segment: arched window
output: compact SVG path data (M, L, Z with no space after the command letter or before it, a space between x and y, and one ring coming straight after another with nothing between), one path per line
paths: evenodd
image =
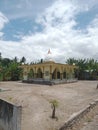
M52 79L60 79L60 72L58 68L56 68L53 73L52 75Z
M37 71L37 78L43 78L41 69L39 68Z
M63 74L63 78L66 79L66 72L64 70Z
M34 73L33 69L30 69L29 73L28 74L28 78L34 78Z
M57 79L60 79L60 73L61 72L57 71Z

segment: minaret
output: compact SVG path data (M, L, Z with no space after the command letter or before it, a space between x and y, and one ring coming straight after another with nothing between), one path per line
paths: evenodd
M49 49L45 59L46 62L50 61L49 62L51 61L54 62L53 59L52 53L51 53L50 49Z
M49 48L48 53L48 54L52 54Z

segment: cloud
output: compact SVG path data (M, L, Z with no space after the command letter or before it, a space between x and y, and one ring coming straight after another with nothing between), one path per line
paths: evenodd
M86 0L81 0L83 1L79 0L74 0L74 2L78 5L78 9L79 7L81 11L85 10L83 11L89 11L90 9L98 7L98 1L96 0L88 0L90 1Z
M36 18L36 22L42 26L43 28L42 32L37 32L27 35L23 36L21 40L18 42L9 41L9 42L0 40L0 46L3 45L0 49L1 49L4 56L16 56L20 57L25 56L29 62L38 59L45 58L47 52L50 47L55 60L61 62L65 62L66 59L70 57L81 58L86 58L90 57L94 58L98 58L96 55L98 51L97 52L98 45L97 40L98 42L98 35L97 37L98 31L98 16L96 16L89 22L90 24L86 26L84 30L74 28L78 24L76 20L78 14L81 12L89 11L97 4L95 0L94 1L93 6L89 1L85 6L84 0L79 3L78 0L72 0L74 1L68 0L56 0L50 7L46 8L42 14L40 13L38 17ZM81 8L81 6L83 7L85 8Z
M2 30L4 26L8 21L7 17L5 17L0 11L0 30Z
M72 20L76 12L76 8L77 9L72 3L69 2L71 1L65 0L67 1L59 0L55 2L51 7L46 9L46 10L37 20L37 22L41 24L45 27L54 27L58 28L59 26L57 25L60 25L61 23L61 25L67 22L68 24L68 22L72 22Z
M73 3L69 1L59 0L58 0L40 16L37 20L38 23L42 24L42 25L44 28L42 33L37 33L34 35L28 36L23 38L23 42L29 43L28 42L32 41L33 49L36 46L45 50L44 48L49 49L47 48L52 48L53 51L55 55L55 59L58 59L64 61L61 57L65 56L65 58L73 57L80 58L84 58L93 57L93 56L96 51L97 54L97 50L96 47L98 47L98 46L96 43L97 40L98 42L97 33L96 34L98 25L97 22L97 18L94 19L85 29L86 30L77 30L74 28L77 24L76 20L75 20L78 13L79 13L82 11L89 11L85 9L87 8L80 9L80 5L76 4L78 5L75 6L76 3ZM89 2L88 5L92 5ZM91 6L90 7L88 6L90 11ZM95 38L96 36L96 40L95 42ZM93 52L92 50L93 47ZM94 32L94 36L93 34ZM60 55L61 54L63 55ZM60 58L57 58L58 57Z
M3 34L2 30L4 27L7 22L8 24L9 19L8 21L7 16L6 18L4 14L0 12L0 39L2 39L4 32Z

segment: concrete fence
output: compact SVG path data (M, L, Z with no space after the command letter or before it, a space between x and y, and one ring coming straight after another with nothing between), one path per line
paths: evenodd
M93 117L97 114L98 114L98 100L97 100L93 102L86 107L82 110L77 113L76 113L69 118L65 123L59 130L78 130L83 126L84 122L90 122Z
M21 106L17 106L13 104L7 102L1 99L0 100L0 130L21 130L21 113L22 109Z

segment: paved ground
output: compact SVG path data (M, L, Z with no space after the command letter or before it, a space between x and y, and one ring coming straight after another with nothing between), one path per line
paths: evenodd
M0 82L0 89L5 90L0 92L0 98L6 100L15 104L21 105L23 109L22 110L22 130L55 130L63 125L66 120L73 114L74 114L79 111L85 107L90 103L96 99L98 99L98 89L96 89L96 88L98 81L79 81L75 83L74 83L58 85L53 86L41 85L27 84L19 82ZM56 99L59 103L59 105L56 111L56 114L58 118L58 120L55 120L51 119L51 113L52 111L50 101ZM82 129L85 130L87 129Z
M92 121L87 123L87 121L84 126L81 130L98 130L98 115L97 115L93 118L95 119L90 120Z

